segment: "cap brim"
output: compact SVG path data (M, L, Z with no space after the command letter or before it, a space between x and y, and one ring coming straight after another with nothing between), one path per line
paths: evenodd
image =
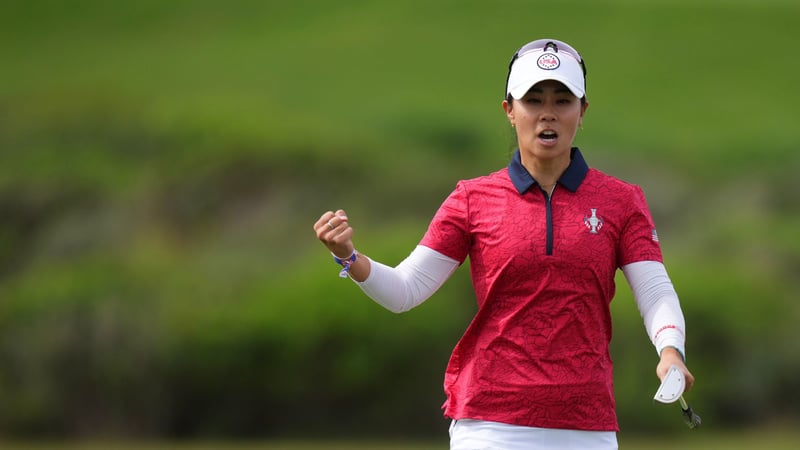
M576 97L581 98L585 97L585 92L576 86L569 80L564 77L553 74L548 75L550 76L545 76L528 80L519 84L516 86L509 89L509 94L515 99L520 99L534 86L538 83L549 80L557 81L561 83L571 91Z

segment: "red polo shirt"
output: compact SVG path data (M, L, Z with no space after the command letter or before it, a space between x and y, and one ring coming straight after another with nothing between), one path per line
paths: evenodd
M453 352L445 374L445 415L455 419L467 418L538 427L589 430L618 430L613 393L612 363L609 352L612 329L609 305L615 292L614 276L618 267L638 261L662 261L654 226L641 189L588 167L577 147L572 149L572 161L549 200L521 163L518 151L508 167L484 177L459 182L436 214L420 244L462 262L468 256L479 309Z

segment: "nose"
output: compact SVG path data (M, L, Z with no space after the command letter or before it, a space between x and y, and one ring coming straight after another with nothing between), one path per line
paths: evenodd
M552 110L544 110L540 115L540 121L547 122L551 122L556 120L556 116Z
M550 102L545 102L540 112L540 118L539 116L540 121L544 121L547 122L556 120L556 116L555 112L554 107Z

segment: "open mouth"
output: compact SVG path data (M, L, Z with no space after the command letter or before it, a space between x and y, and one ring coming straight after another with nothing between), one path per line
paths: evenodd
M558 135L555 131L551 130L546 130L539 133L538 137L542 140L546 142L554 142L558 139Z

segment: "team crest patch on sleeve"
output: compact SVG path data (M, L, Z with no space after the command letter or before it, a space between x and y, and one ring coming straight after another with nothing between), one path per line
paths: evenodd
M659 238L657 232L655 228L654 227L651 231L651 237L652 241L657 242L659 242Z
M583 222L589 230L591 234L597 234L602 227L604 223L602 217L598 216L596 208L590 208L591 216L584 215Z

